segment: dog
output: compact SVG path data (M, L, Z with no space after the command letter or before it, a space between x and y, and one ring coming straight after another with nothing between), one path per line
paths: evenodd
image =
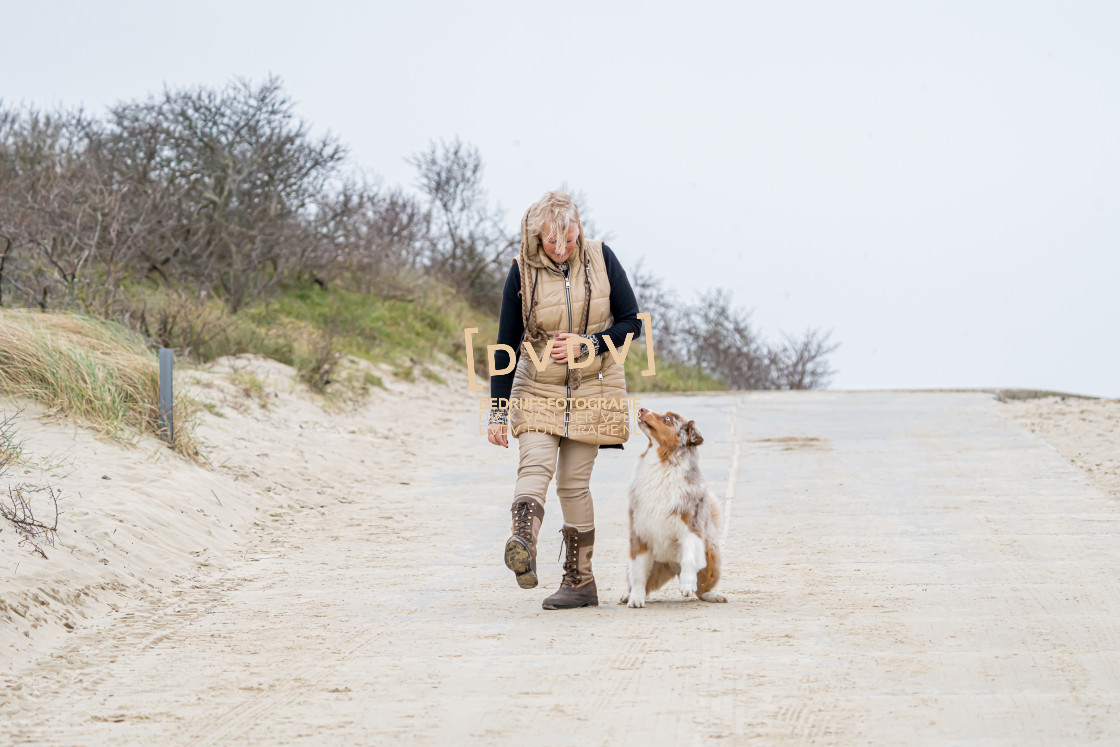
M647 449L640 455L629 490L630 543L628 579L629 591L619 602L633 608L644 608L648 595L678 575L681 593L686 597L696 596L703 601L721 603L728 600L713 590L720 576L720 554L717 528L719 521L719 502L707 487L699 468L698 446L704 442L695 422L670 411L663 414L640 408L637 425L650 441Z

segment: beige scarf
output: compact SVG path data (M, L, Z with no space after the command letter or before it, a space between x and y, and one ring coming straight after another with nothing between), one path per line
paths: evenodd
M540 270L545 268L561 273L560 267L543 250L539 237L529 231L528 220L533 205L523 215L521 226L521 246L518 261L521 283L522 313L526 340L535 346L548 338L548 333L540 328L536 320L535 279ZM568 259L569 273L574 273L576 268L582 265L585 285L586 305L583 316L581 335L586 336L590 309L591 293L589 273L589 258L584 245L584 234L580 222L575 249ZM574 391L582 384L582 370L570 369L569 384Z

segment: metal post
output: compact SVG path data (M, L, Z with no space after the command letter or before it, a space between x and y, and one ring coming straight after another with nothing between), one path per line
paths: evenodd
M174 443L173 404L173 386L172 382L173 368L173 349L160 348L159 356L160 393L159 397L160 419L160 435L169 443Z

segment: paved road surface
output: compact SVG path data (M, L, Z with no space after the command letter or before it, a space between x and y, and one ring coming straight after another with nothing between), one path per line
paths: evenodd
M599 528L595 560L602 607L568 612L543 612L539 603L559 581L560 511L553 492L542 536L542 587L521 591L501 562L517 448L496 449L464 429L430 437L443 471L405 476L379 493L276 519L228 567L108 625L80 632L58 655L42 663L0 716L0 740L70 743L669 744L745 743L812 744L1078 743L1120 736L1120 584L1120 508L1045 444L1002 415L995 400L985 394L824 392L642 397L644 406L673 409L697 421L706 437L701 465L727 513L723 590L732 600L723 606L682 599L670 584L643 611L616 606L625 579L625 491L642 435L622 451L601 451L592 481Z

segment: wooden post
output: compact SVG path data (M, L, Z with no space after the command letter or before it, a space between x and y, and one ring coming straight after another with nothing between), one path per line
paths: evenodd
M160 348L159 356L160 393L159 397L160 417L160 434L169 444L174 442L173 403L173 386L172 382L173 370L173 349Z

